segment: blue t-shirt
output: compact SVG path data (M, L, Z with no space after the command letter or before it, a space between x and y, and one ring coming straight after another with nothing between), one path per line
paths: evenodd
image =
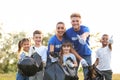
M63 42L64 42L64 37L61 42L60 40L59 40L56 35L52 36L48 42L48 53L49 55L50 45L54 45L54 52L60 52L61 47Z
M70 41L70 43L71 41L73 45L75 50L79 53L80 57L81 56L91 55L91 51L92 52L89 45L89 35L86 40L86 44L84 45L80 43L79 42L77 35L77 34L81 35L85 32L89 32L89 28L85 26L81 25L80 28L80 30L76 32L77 31L74 31L73 27L69 28L66 32L66 39Z

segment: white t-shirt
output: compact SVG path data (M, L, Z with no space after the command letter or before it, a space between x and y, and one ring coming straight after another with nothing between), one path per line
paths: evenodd
M107 45L106 47L98 49L96 53L96 58L100 59L99 60L97 67L98 69L102 71L107 70L111 70L110 64L111 62L111 51Z
M31 56L33 52L37 52L41 57L42 58L42 62L46 63L47 59L47 48L44 46L37 47L32 46L30 47L29 56ZM34 47L35 49L32 48Z

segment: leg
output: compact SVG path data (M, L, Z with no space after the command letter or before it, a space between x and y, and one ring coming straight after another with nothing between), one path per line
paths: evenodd
M83 58L87 61L88 65L91 65L92 64L91 60L91 56L84 56ZM88 71L88 67L83 67L84 79L85 80L87 77Z
M17 80L24 80L25 78L21 73L17 72L16 79Z
M43 80L43 71L39 71L39 73L38 71L36 75L38 75L36 77L38 78L35 80Z
M108 71L102 71L103 75L105 76L105 80L112 80L112 71L110 70L106 70Z

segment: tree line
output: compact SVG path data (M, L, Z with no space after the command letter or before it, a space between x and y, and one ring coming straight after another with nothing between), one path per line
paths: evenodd
M17 54L17 47L18 41L25 37L27 37L26 32L22 32L10 33L3 33L1 27L0 29L0 73L1 73L16 72L17 70L17 61L18 63ZM98 42L99 40L100 33L95 33L97 34L92 34L90 35L91 43L96 43L93 45L91 45L91 47L93 50L99 46ZM43 41L43 45L47 46L48 44L48 42L49 38L54 34L50 33L46 33L48 34L44 36Z

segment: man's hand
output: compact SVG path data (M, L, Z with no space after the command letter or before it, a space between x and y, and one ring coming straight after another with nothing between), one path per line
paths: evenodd
M79 41L79 43L81 43L83 45L86 43L84 39L79 35L77 35L77 37Z
M81 59L81 61L80 61L82 66L85 67L89 66L88 65L87 61L85 59Z

